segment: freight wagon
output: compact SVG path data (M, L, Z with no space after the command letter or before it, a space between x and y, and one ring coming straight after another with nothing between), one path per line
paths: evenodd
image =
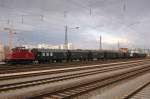
M63 50L58 50L50 49L52 50L48 49L33 49L30 51L34 54L35 58L35 62L36 61L40 63L56 62L62 62L62 61L67 59L67 51Z
M136 53L132 53L132 57L129 52L123 52L119 51L105 50L66 50L44 49L31 49L31 51L28 50L20 47L21 48L16 48L12 49L12 52L7 55L5 59L6 62L9 63L33 63L31 62L40 63L46 63L59 62L63 62L80 61L88 61L99 60L116 59L134 58L145 58L146 56L146 54Z

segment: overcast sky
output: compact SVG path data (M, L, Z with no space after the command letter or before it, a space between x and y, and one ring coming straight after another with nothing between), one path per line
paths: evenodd
M137 47L144 48L142 47L149 48L150 46L149 44L150 40L149 38L150 34L149 32L150 28L150 0L0 0L0 39L2 43L6 44L7 40L7 31L2 30L5 27L9 27L13 29L16 33L13 38L13 43L19 42L28 44L32 44L45 43L54 45L57 44L64 44L64 38L65 24L69 27L68 31L69 41L74 44L75 48L94 48L94 49L98 48L99 44L98 40L100 35L102 36L103 48L117 48L117 42L119 41L121 47ZM78 29L71 29L75 27L81 27Z

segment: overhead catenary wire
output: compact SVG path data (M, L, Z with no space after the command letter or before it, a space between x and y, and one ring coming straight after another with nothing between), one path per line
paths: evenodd
M43 14L39 15L32 14L28 14L26 15L18 15L21 16L21 23L24 24L25 18L26 17L30 17L37 16L42 19L41 20L45 19L44 18L44 15ZM2 3L4 6L2 6L9 9L13 9L10 7L5 6L5 3L6 2ZM41 11L43 12L44 10L43 5L40 6L42 6L41 10L42 9ZM91 9L90 7L90 9L90 16L92 12ZM87 8L87 7L84 6L84 8L88 9ZM74 3L77 5L79 3ZM80 5L80 7L81 7L81 6ZM82 7L83 9L83 6ZM61 17L61 19L62 19L62 18ZM57 18L57 20L58 20L58 19ZM8 23L9 23L9 22L8 21Z
M82 8L89 11L90 15L94 14L93 13L93 8L89 5L85 5L81 3L79 3L74 0L69 0L69 2L73 2L71 3L76 4L74 5L80 8ZM92 27L92 26L89 25L90 27L95 29L96 28L98 27L96 25ZM23 23L21 24L25 24L23 18L21 22ZM39 15L39 19L41 17L42 20L42 15L43 14ZM124 6L125 10L126 8L126 4L124 3L125 8ZM29 16L35 16L32 14L30 15L29 13ZM64 20L62 18L59 18L63 20L59 20L62 21ZM125 2L127 0L122 0ZM24 20L25 18L27 16L24 16ZM46 22L49 23L51 22ZM58 20L57 18L56 20ZM5 6L5 3L4 4ZM43 9L43 11L44 11L44 10ZM67 13L68 13L68 12L67 11ZM65 15L64 14L64 16L65 16ZM45 17L44 16L44 18L45 18Z
M92 7L88 5L84 5L79 3L72 0L69 1L71 2L80 8L82 8L88 10L90 12L90 16L91 16L93 12L92 11ZM30 17L34 16L36 16L32 14L30 15L31 14L27 15L22 15L21 23L24 24L25 24L24 21L25 17L32 16ZM40 16L42 20L43 16L41 15L36 15L38 16L39 16L40 19ZM68 13L68 11L65 12ZM64 16L66 16L65 13ZM61 19L63 20L64 19L60 18ZM43 6L42 4L41 6ZM43 7L41 8L43 9ZM97 27L96 25L95 27ZM44 11L45 10L43 10L43 11ZM57 19L58 21L58 18ZM62 20L60 20L60 21L61 21Z
M21 17L21 21L22 25L24 22L24 18L27 17L35 17L35 16L39 17L39 18L42 22L44 19L44 15L42 14L36 14L29 12L31 13L26 14L22 14L16 15L15 13L15 16L17 16ZM12 11L13 10L17 10L17 9L7 5L6 7L6 3L5 0L1 0L0 3L0 7L3 8L8 9ZM44 7L40 8L43 9L43 8ZM10 14L9 16L11 16ZM9 20L10 22L10 19Z

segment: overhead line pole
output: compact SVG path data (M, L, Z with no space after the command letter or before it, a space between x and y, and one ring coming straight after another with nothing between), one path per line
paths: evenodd
M68 49L68 27L66 23L65 28L65 36L64 47L67 51ZM64 11L64 19L68 18L67 17L67 11Z
M64 46L65 44L65 49L68 50L68 26L66 24L65 29L65 43Z
M99 49L102 50L102 38L100 34L100 42Z
M118 51L120 48L120 42L118 40Z

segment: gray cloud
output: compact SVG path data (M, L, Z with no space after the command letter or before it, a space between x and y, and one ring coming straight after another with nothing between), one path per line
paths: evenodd
M150 18L149 20L150 14L150 0L0 0L0 28L7 27L11 27L19 30L20 38L24 38L27 42L31 42L36 43L44 42L52 44L59 44L64 42L64 26L67 24L70 29L68 33L69 35L69 41L74 43L75 47L80 48L98 48L98 39L101 34L103 38L103 46L106 48L111 48L116 47L116 42L120 42L122 47L150 47L146 42L150 42L149 38ZM81 28L78 30L73 30L70 28L78 26ZM22 14L23 16L23 24L22 21ZM64 19L64 12L66 13ZM89 11L91 7L91 12ZM8 18L9 20L11 22L8 22ZM125 5L125 8L122 7ZM16 41L18 40L13 40Z

